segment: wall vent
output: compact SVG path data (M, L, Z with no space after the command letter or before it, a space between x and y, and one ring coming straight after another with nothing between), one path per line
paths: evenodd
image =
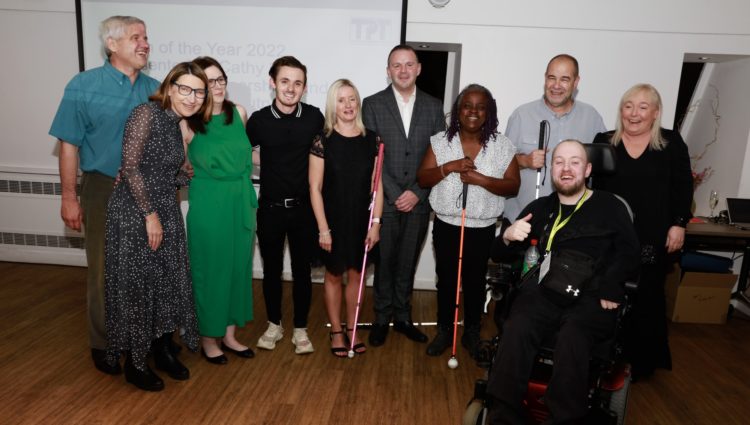
M84 249L84 237L48 235L31 234L4 232L0 232L0 243L7 245L14 245L35 246L61 248L71 248Z
M0 179L0 193L17 193L26 194L49 195L53 195L60 196L62 192L60 183L50 182L29 181L9 180Z

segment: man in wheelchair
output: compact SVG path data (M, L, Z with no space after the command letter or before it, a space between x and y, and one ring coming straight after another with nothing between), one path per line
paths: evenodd
M488 381L487 392L491 400L489 418L490 424L526 424L523 403L536 356L544 340L557 333L553 356L554 366L544 399L550 415L545 424L574 424L582 422L587 413L587 398L589 390L589 362L592 349L597 342L610 338L614 332L618 307L624 300L623 283L637 272L639 261L639 245L626 205L612 194L588 189L584 183L592 170L584 146L578 141L566 140L556 147L552 155L551 178L557 192L532 202L521 212L517 221L503 230L496 242L496 257L522 253L529 247L531 239L537 239L541 257L538 264L523 275L503 328L501 340Z

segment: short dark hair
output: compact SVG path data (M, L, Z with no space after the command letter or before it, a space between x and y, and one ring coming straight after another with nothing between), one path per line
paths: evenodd
M276 82L276 77L280 68L284 66L295 68L302 70L304 75L304 82L306 86L307 80L307 70L306 66L302 64L299 60L292 56L284 56L278 58L273 62L269 71L269 76Z
M401 50L409 51L410 52L414 54L417 59L418 64L419 62L419 58L416 51L412 46L404 44L399 44L392 48L390 52L389 52L387 65L391 64L390 63L390 58L394 52Z
M219 62L214 58L207 56L200 56L192 61L205 71L208 67L214 66L218 68L225 80L229 80L225 71ZM229 100L225 97L222 106L222 111L225 117L224 120L224 125L231 125L233 121L234 115L233 111L234 103ZM209 95L212 90L207 87Z
M579 73L579 65L577 59L571 55L567 54L559 54L550 59L550 60L547 65L547 67L545 72L550 69L549 68L552 63L553 62L558 59L564 59L568 60L573 63L574 67L574 77L578 77Z

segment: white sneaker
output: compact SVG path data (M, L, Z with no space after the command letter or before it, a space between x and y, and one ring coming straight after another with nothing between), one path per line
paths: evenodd
M271 322L268 322L268 327L262 336L258 339L257 347L268 350L272 350L276 347L276 342L283 338L283 328L281 325L277 325Z
M306 328L294 328L293 335L291 340L295 347L295 354L305 354L312 353L314 349L311 342L308 337L307 333Z

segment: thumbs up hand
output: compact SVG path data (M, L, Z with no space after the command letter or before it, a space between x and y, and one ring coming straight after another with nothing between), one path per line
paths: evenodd
M516 221L510 226L507 228L503 234L503 240L507 245L512 241L521 241L525 240L528 236L531 230L531 226L529 222L532 218L532 214L530 212L528 215Z

